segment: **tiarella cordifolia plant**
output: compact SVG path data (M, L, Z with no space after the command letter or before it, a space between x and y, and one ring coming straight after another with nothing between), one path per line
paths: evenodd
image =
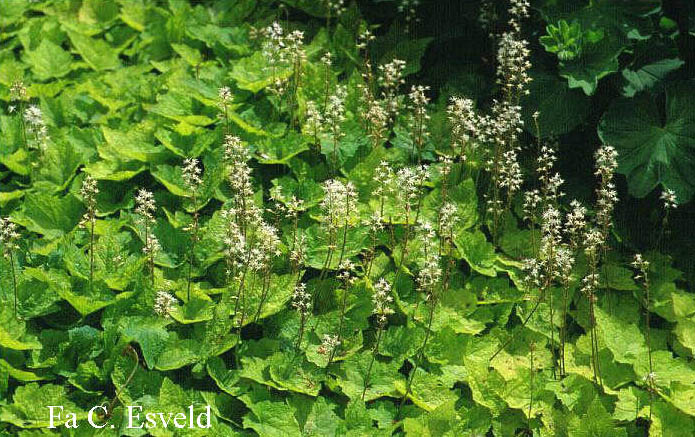
M408 97L409 97L413 119L411 123L411 133L414 147L413 154L418 157L418 162L421 161L422 150L429 134L427 128L427 124L430 118L427 112L427 106L430 100L426 95L430 87L420 86L413 86Z
M403 219L406 227L404 239L402 243L401 256L399 270L408 255L408 246L412 231L412 226L418 223L422 201L422 190L425 182L429 175L429 168L425 165L421 165L414 167L405 167L399 170L395 176L395 183L398 188L397 195L400 201L400 205L403 212Z
M27 132L31 134L33 138L33 142L29 144L33 147L39 149L40 152L45 152L48 146L50 139L48 132L48 128L46 124L42 110L36 105L30 105L23 111L23 127L24 125Z
M325 113L323 117L327 125L327 132L331 138L333 147L332 162L335 174L339 165L339 157L338 153L340 141L345 135L342 128L342 125L346 118L345 100L347 96L347 89L341 85L335 88L334 94L329 97Z
M154 276L155 258L156 254L162 249L158 239L154 234L152 227L156 222L155 216L156 208L156 204L153 193L143 188L137 192L135 199L136 206L135 211L138 223L143 227L144 233L144 245L142 250L148 260L148 267L152 282L154 285L155 274Z
M229 110L229 106L233 99L232 93L230 88L225 86L218 89L218 93L219 103L220 107L223 112L222 115L225 121L225 130L228 134L230 127Z
M420 4L420 0L400 0L397 8L400 13L404 14L406 22L409 24L412 22L416 22L420 20L417 16L417 9Z
M326 20L326 26L330 31L331 19L333 17L338 17L342 15L347 9L345 5L345 0L323 0L325 7L327 11Z
M274 226L261 222L256 230L257 247L251 251L255 254L251 257L249 267L254 271L260 273L262 277L261 288L262 288L260 300L256 314L255 321L261 316L264 304L267 299L271 284L271 274L272 262L274 258L281 255L280 247L280 241L277 230Z
M350 290L357 280L356 271L356 265L351 261L346 259L340 262L338 266L338 273L337 277L341 282L343 286L342 298L340 305L340 312L338 328L336 337L337 341L336 346L331 349L327 365L327 370L333 361L340 347L343 343L343 333L348 299Z
M86 208L86 211L79 225L89 230L89 246L90 268L89 280L90 284L90 288L93 288L94 273L95 241L95 228L97 212L97 201L96 196L99 192L96 180L89 175L87 175L83 181L80 193Z
M401 97L399 92L402 85L405 84L404 75L406 65L405 61L398 59L393 59L391 62L378 66L379 73L378 82L382 90L382 97L390 122L392 124L400 110L401 105L400 103Z
M676 43L689 33L679 20L679 38L663 37L671 19L668 7L611 5L611 27L604 24L605 2L585 2L558 16L557 5L540 1L531 12L528 0L482 1L484 32L470 28L479 23L468 1L440 0L416 28L418 1L242 2L230 8L214 2L171 2L132 9L117 1L95 13L91 0L67 10L54 2L16 3L0 16L4 41L11 49L0 60L0 194L0 242L5 259L0 266L0 435L22 435L43 421L32 413L42 398L86 412L91 402L106 402L108 417L122 415L121 401L168 409L181 394L194 405L206 405L211 390L225 392L217 401L235 406L234 416L212 407L210 434L288 435L341 434L506 435L680 435L694 425L689 393L693 346L688 295L694 272L687 262L692 238L684 229L692 198L687 103L695 95ZM657 211L647 210L658 193L640 202L617 203L618 192L642 195L661 184ZM595 175L588 169L593 148L571 146L594 136L597 122L601 146ZM621 53L619 66L605 65L592 55L610 49ZM633 260L634 282L625 268L635 247L649 254ZM638 79L656 64L664 72L653 82ZM605 94L605 76L619 81L619 93ZM641 62L656 40L660 46L650 64ZM466 29L465 38L451 39L446 29ZM534 44L546 25L553 37ZM90 259L90 289L81 286ZM74 230L84 211L85 233ZM662 227L643 239L649 224ZM671 226L679 238L662 238ZM575 49L574 59L556 54ZM16 318L10 317L13 288Z
M436 245L437 236L435 231L431 224L424 222L418 231L418 237L420 240L422 255L424 260L417 274L416 281L419 290L425 294L425 299L429 307L425 330L425 336L422 344L415 359L414 366L407 378L405 392L400 402L397 417L399 416L405 401L411 393L413 382L418 369L419 363L423 360L429 339L430 339L436 306L438 302L442 276L441 259Z
M159 290L161 291L156 292L153 309L155 313L161 317L168 318L172 312L175 308L177 303L177 299L173 295L168 292Z
M373 195L378 198L379 204L379 216L383 218L386 197L395 194L397 190L395 189L394 182L394 172L390 164L385 161L381 161L375 169L373 178L376 188Z
M374 292L372 298L373 308L372 313L376 320L377 330L375 343L373 348L369 366L368 366L364 380L364 387L362 393L362 399L364 400L366 392L369 386L371 373L375 359L379 351L379 347L382 337L383 331L388 321L388 316L394 313L392 306L393 298L391 295L391 286L384 278L380 278L374 286Z
M322 109L323 113L326 113L327 108L330 95L331 80L332 74L333 56L329 50L320 59L323 69L324 88L323 91L323 100Z
M314 101L307 102L304 128L305 132L311 135L313 139L313 145L320 148L319 135L321 133L324 120L323 116L317 107Z
M652 352L651 335L651 321L650 312L651 314L650 283L649 269L650 263L640 254L635 254L634 258L631 265L636 271L635 279L642 284L644 291L643 304L645 312L646 346L647 346L649 373L642 378L647 384L650 396L649 415L650 421L652 417L653 394L656 390L654 369Z
M2 254L9 262L9 268L11 273L14 296L14 310L15 318L17 315L18 300L17 287L17 275L15 269L15 251L19 249L17 242L20 236L15 223L11 222L9 218L0 218L0 243L2 246Z
M312 298L310 293L306 289L306 284L302 283L298 283L295 287L292 297L292 306L300 316L300 322L296 345L298 349L301 348L302 341L308 317L311 315L312 307Z
M304 73L304 65L307 59L307 56L304 45L304 32L300 31L293 31L286 36L286 50L288 53L287 57L290 64L291 72L291 78L288 96L289 100L288 105L288 110L290 114L292 125L294 126L295 121L297 101L297 94L302 84L302 77Z
M199 237L198 233L199 229L199 222L198 201L199 191L202 184L201 171L198 160L194 158L186 158L183 163L182 170L182 175L185 186L189 193L192 201L193 213L191 223L183 229L190 234L190 247L188 256L189 262L189 266L187 278L187 299L190 300L192 277L192 273L194 261L195 247Z
M334 352L340 345L341 343L337 336L329 334L324 334L321 344L317 349L317 352L322 355L327 355L330 357Z
M451 129L451 140L452 154L459 157L460 161L467 161L475 151L479 128L481 121L474 110L474 102L469 99L461 97L452 97L449 105L447 109L448 118Z
M246 233L246 223L251 220L250 213L250 203L254 193L252 182L252 170L248 163L250 159L250 153L248 148L244 145L239 137L231 135L226 135L224 143L224 155L225 161L228 167L227 171L229 183L234 194L233 199L236 210L235 214L239 220L239 225L244 233Z
M24 115L25 113L25 103L29 100L27 90L25 84L20 80L15 80L10 88L10 100L11 104L8 109L10 114L16 112L20 114L19 118L21 125L22 137L24 146L28 148L28 143L26 123Z
M670 189L665 189L660 195L660 199L663 203L663 208L664 212L662 221L661 226L661 231L659 235L660 240L664 234L669 232L669 219L672 211L676 210L678 206L678 200L676 195L674 191Z
M388 115L382 102L376 99L370 94L363 96L365 106L363 116L363 121L367 134L371 141L374 148L375 148L382 144L386 136L388 121ZM367 90L366 86L363 90Z
M330 179L323 184L324 197L320 204L322 212L322 219L321 223L326 231L326 241L327 253L322 270L322 276L332 264L336 250L338 250L338 257L337 264L339 265L343 262L347 241L348 230L355 224L356 212L357 193L354 186L351 182L345 183L335 179Z

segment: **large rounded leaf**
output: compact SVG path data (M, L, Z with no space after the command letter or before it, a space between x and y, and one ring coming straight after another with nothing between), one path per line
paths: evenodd
M591 99L581 91L569 88L566 82L553 75L543 72L537 72L532 75L533 80L529 86L530 94L522 100L524 127L533 134L537 134L533 117L534 112L538 111L538 121L540 128L540 135L544 138L566 134L574 129L586 119L591 109Z
M670 83L666 88L665 109L652 96L645 94L635 98L620 98L606 111L599 125L598 132L602 141L615 147L619 154L619 165L618 172L627 176L630 193L637 197L644 197L659 184L675 191L680 203L690 200L695 192L695 113L692 102L695 97L695 81Z

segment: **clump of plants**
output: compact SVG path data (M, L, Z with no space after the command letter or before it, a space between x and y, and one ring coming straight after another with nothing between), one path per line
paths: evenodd
M21 435L46 426L45 400L70 407L84 424L91 404L107 406L99 421L106 436L128 432L127 405L142 405L145 412L211 408L213 434L298 435L665 435L694 426L692 317L695 312L680 269L660 251L681 208L676 191L664 187L655 215L660 231L655 246L636 254L638 244L625 244L618 206L627 195L622 177L633 158L618 129L606 120L599 139L587 143L586 190L565 179L567 146L559 136L552 108L538 103L538 81L548 80L534 65L539 44L528 39L539 18L526 0L478 4L489 57L487 94L452 81L438 88L422 68L430 38L418 36L424 25L417 14L428 5L416 1L386 2L394 21L382 28L366 21L371 2L250 2L228 5L217 2L114 2L108 6L87 0L73 4L18 2L1 21L9 49L0 49L0 71L15 74L10 82L0 77L0 127L4 134L0 146L0 240L3 255L0 276L0 433ZM608 35L564 19L539 41L569 70L570 85L561 84L568 96L580 73L565 65L588 57ZM555 9L545 3L540 9L547 20ZM642 178L631 168L627 182Z

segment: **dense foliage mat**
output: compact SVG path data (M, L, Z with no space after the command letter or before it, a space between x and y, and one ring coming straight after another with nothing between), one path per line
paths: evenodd
M679 1L540 0L536 1L359 1L7 0L0 2L0 426L0 436L185 435L214 436L400 435L427 436L695 436L695 331L693 199L695 192L695 83L694 74L695 7ZM147 413L211 412L211 427L131 427L129 406ZM64 407L63 418L51 426L50 405Z

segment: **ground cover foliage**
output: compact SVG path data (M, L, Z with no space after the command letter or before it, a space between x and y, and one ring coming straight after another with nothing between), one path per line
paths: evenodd
M675 436L695 435L695 320L692 201L695 194L694 7L679 1L404 1L307 1L6 0L0 3L0 372L0 436L172 435ZM213 409L212 429L127 429L124 405L140 405L148 412ZM62 405L79 416L81 428L48 430L48 405ZM93 405L108 405L110 426L96 431L83 422Z

